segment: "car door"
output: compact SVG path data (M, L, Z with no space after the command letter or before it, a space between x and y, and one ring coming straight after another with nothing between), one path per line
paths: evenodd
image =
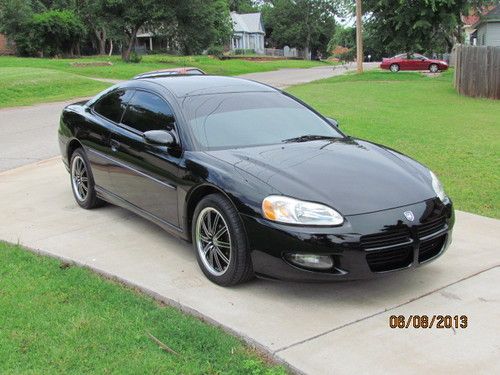
M426 57L422 55L416 54L413 56L414 60L414 70L427 70L428 68L428 61Z
M112 186L109 171L111 163L112 151L109 144L110 134L110 128L117 125L120 121L133 92L125 89L117 89L105 94L92 105L89 112L86 117L87 121L85 128L80 135L86 149L86 153L90 163L95 184L98 188L102 188L108 191L112 191Z
M181 152L180 146L167 147L148 143L143 136L144 132L151 130L169 130L178 139L175 129L175 119L171 107L163 98L156 94L148 91L136 90L123 116L120 124L110 134L110 144L115 162L110 169L110 174L114 193L124 200L143 211L171 225L178 227L179 223L177 201L177 184L178 168Z
M400 67L400 70L411 70L411 65L412 65L411 61L406 54L403 54L399 56L399 60L398 63Z

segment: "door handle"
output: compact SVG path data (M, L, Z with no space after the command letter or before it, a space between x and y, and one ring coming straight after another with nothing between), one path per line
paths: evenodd
M117 152L120 146L120 143L117 141L112 139L110 142L111 148L111 149L113 152Z

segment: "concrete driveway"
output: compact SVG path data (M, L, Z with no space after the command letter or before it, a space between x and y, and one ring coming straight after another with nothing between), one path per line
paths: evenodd
M0 238L25 245L51 255L71 260L140 288L159 299L220 325L266 350L295 370L309 374L388 373L498 373L500 349L498 333L500 329L500 251L500 221L458 211L453 244L446 254L436 262L412 272L395 273L379 280L325 284L301 284L259 280L234 288L221 288L207 281L199 269L190 245L173 238L154 225L118 207L110 206L90 211L80 209L73 200L69 183L69 176L58 158L49 160L0 173ZM469 321L467 329L390 329L389 322L390 315L466 315Z
M67 105L80 99L74 99L69 101L43 104L27 107L0 109L0 171L6 170L55 156L59 154L56 136L61 111ZM269 72L247 74L241 77L259 81L280 88L300 83L304 83L345 73L356 68L354 63L346 68L340 67L323 66L307 69L285 69ZM365 69L374 69L379 63L366 63ZM116 80L103 80L115 84Z

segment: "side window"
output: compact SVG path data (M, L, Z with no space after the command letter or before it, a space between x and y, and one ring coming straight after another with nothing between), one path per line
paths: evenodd
M120 122L122 115L126 107L127 103L133 95L133 90L116 90L109 93L103 97L95 104L93 108L97 113L106 118L117 123Z
M173 128L174 120L173 112L169 105L165 101L165 100L154 94L142 91L137 91L129 104L122 120L122 123L141 132L145 132L151 130L169 130Z

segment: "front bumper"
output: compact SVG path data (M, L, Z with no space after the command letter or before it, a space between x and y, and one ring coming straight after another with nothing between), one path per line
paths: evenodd
M372 278L395 271L414 268L434 260L444 253L451 242L451 236L454 223L454 215L452 203L444 204L436 198L407 206L366 214L347 216L343 225L338 227L309 227L278 224L261 218L242 215L249 242L255 272L260 276L285 280L316 281L345 280ZM290 263L283 258L286 253L304 253L330 255L334 261L334 268L324 271L306 269ZM413 211L415 221L411 222L404 215L404 211Z

